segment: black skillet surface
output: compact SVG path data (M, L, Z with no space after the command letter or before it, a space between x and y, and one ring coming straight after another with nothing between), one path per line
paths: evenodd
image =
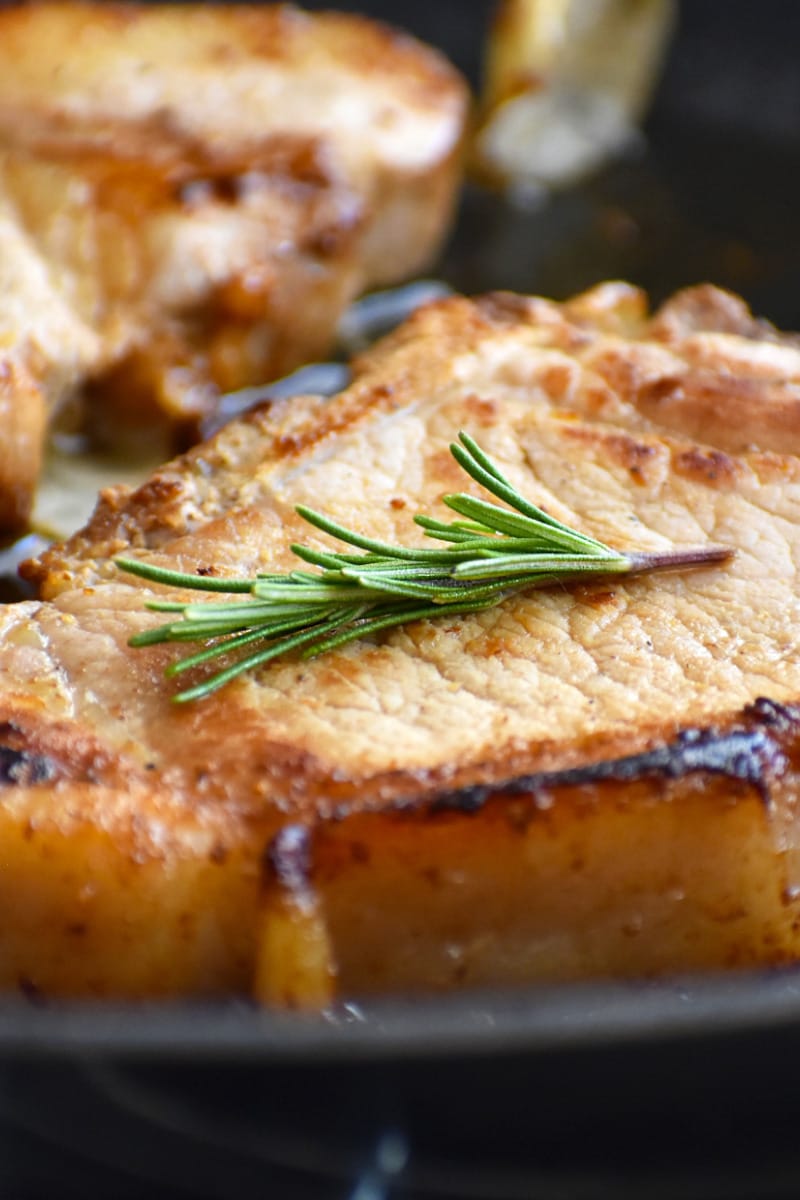
M800 1193L798 1069L800 1065L800 972L703 979L353 1005L319 1018L274 1017L241 1005L131 1009L0 1004L0 1197L274 1197L278 1200L428 1198L554 1200L795 1197ZM510 288L563 296L606 277L622 277L647 287L656 300L680 286L708 279L741 292L759 312L786 328L800 328L800 70L800 6L792 0L684 0L679 32L640 152L532 212L516 212L500 199L470 188L439 274L459 290ZM446 48L473 76L487 5L463 0L399 4L373 2L358 8L392 17Z

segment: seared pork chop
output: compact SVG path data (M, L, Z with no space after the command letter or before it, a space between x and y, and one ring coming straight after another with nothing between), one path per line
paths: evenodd
M272 379L329 350L343 308L363 289L409 277L430 262L445 232L457 184L467 98L464 83L437 52L356 15L306 14L290 6L130 5L43 3L0 8L0 345L10 344L42 385L54 419L71 428L85 421L99 442L191 432L222 392ZM0 517L18 511L0 500Z
M508 296L434 303L360 361L352 386L331 401L311 396L262 408L161 470L139 489L106 492L87 528L28 568L44 599L5 608L0 629L4 868L0 876L0 978L10 987L22 979L46 993L144 995L245 989L280 1003L320 1003L339 993L624 975L794 960L800 952L795 763L800 745L800 606L796 583L800 541L800 458L757 445L761 429L771 441L796 388L798 349L724 293L702 288L678 297L650 319L639 292L611 284L565 305ZM170 592L120 573L113 561L120 553L186 571L238 576L295 565L289 544L331 545L294 513L301 502L377 538L422 544L415 511L445 515L441 495L469 485L446 449L461 428L473 435L520 491L555 515L624 551L720 543L736 550L731 562L687 573L599 581L518 596L482 613L421 621L311 659L275 661L195 705L175 706L162 671L176 654L172 647L129 648L129 636L162 620L144 602ZM705 438L695 438L693 394L706 404Z

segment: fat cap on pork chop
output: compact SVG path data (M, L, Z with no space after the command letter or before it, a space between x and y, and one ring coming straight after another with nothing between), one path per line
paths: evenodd
M8 347L44 390L51 418L70 430L82 424L102 444L190 435L223 392L271 380L329 351L341 312L360 291L412 276L431 262L447 229L460 173L460 149L468 102L466 85L439 53L361 16L305 12L287 5L142 5L75 2L0 7L0 347ZM23 506L0 502L6 526L22 523L30 506L29 472L13 482Z
M800 611L796 583L800 538L800 464L791 442L800 368L798 345L752 318L739 300L708 287L681 293L651 318L636 290L613 283L564 304L504 295L434 303L360 360L352 386L331 401L312 396L264 407L161 470L139 489L105 492L88 527L28 567L44 599L5 608L0 629L1 717L7 730L5 823L16 917L0 922L2 977L9 983L22 974L47 992L155 994L249 988L270 1000L313 1004L350 991L434 988L787 961L798 956L796 795L800 685ZM301 502L376 538L423 544L414 513L443 514L442 494L472 487L447 450L460 428L473 436L521 492L559 518L624 551L714 543L735 549L733 561L698 571L591 582L513 597L490 611L411 624L312 659L273 662L199 703L176 708L162 670L177 655L174 647L129 648L129 635L161 620L143 608L148 597L170 592L120 573L112 560L121 554L186 571L237 576L294 566L290 543L331 544L293 512ZM122 967L108 948L123 929L128 950ZM50 854L54 864L43 883L37 863ZM84 927L79 944L64 924ZM705 438L694 436L700 406Z

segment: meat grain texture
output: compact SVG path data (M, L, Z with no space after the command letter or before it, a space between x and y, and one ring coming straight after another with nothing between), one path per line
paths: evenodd
M9 354L31 373L42 394L34 407L20 390L11 427L0 407L0 438L30 411L26 462L34 463L42 448L42 411L62 429L86 428L101 445L192 436L199 420L213 410L221 392L268 381L329 351L341 313L360 291L407 278L430 264L446 231L460 174L460 149L467 106L466 86L440 55L410 38L357 16L305 13L289 5L136 5L75 2L4 6L0 11L0 366ZM9 481L0 473L0 529L22 524L30 510L30 466Z
M738 299L706 286L680 294L651 318L641 292L609 283L564 305L506 294L431 304L356 363L354 384L332 400L309 396L264 407L162 469L139 489L106 491L88 527L26 568L43 599L4 608L0 628L2 750L0 981L50 994L141 996L245 991L275 1003L321 1005L337 995L582 978L787 962L800 954L796 806L800 663L797 569L800 552L800 461L797 457L800 347L750 315ZM719 542L736 550L733 561L706 569L533 592L478 614L420 622L313 659L275 662L194 705L174 706L163 672L175 648L130 649L128 637L162 620L143 606L163 589L119 573L113 561L120 553L183 571L239 576L294 566L290 544L331 545L293 512L301 502L374 537L423 545L415 512L444 516L443 493L472 487L447 449L462 428L477 440L521 492L551 513L626 552Z

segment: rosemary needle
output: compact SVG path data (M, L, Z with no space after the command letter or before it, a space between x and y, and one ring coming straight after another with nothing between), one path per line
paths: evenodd
M672 569L686 569L726 561L734 551L713 545L664 552L623 554L557 520L521 495L471 437L462 432L450 452L469 476L503 504L496 504L462 492L445 496L442 502L461 519L447 523L422 514L414 518L426 535L446 544L438 548L417 548L391 545L355 532L303 505L295 510L310 525L360 551L345 553L292 545L298 560L317 569L261 574L250 580L191 575L124 558L115 560L121 570L156 583L193 590L246 595L245 599L189 603L153 600L147 607L174 616L168 623L130 638L130 645L140 647L167 642L201 642L202 649L173 663L165 672L171 677L253 646L252 650L173 698L180 703L204 698L240 675L294 650L309 658L362 637L416 620L481 611L517 592L586 578Z

